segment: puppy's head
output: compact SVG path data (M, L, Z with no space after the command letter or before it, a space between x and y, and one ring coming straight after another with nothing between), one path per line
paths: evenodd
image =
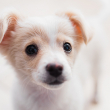
M0 51L3 55L7 56L7 58L11 63L14 67L21 81L25 80L26 78L32 82L34 82L42 86L50 89L59 87L65 82L70 80L72 76L72 70L75 58L80 46L83 42L87 43L89 40L90 35L89 33L90 31L85 22L81 19L79 15L72 13L65 13L62 15L58 15L45 17L41 17L23 18L15 13L10 11L6 13L0 17Z

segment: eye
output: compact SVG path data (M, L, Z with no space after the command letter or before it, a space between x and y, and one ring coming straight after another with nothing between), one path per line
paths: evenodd
M63 44L63 49L67 52L71 52L72 48L70 43L67 42Z
M30 45L28 46L27 46L25 51L28 56L32 56L37 54L38 52L38 47L35 45Z

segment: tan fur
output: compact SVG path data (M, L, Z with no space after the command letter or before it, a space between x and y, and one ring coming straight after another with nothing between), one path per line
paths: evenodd
M83 18L79 18L79 16L76 13L68 12L66 14L68 16L71 22L71 21L73 26L75 26L76 29L76 32L78 36L76 37L76 39L79 43L82 43L84 41L86 45L91 40L91 37L92 37L92 33L89 33L90 31L89 29L88 32L87 32L86 28L90 28L90 27L85 27L86 24L82 24L85 23L84 19ZM89 35L90 37L89 38L87 37ZM80 17L82 17L80 16ZM88 34L87 33L88 33ZM90 34L90 35L89 34Z
M58 50L59 48L62 53L64 52L63 48L60 48L63 46L60 46L64 44L63 43L67 42L71 44L72 48L72 50L66 57L68 61L70 64L71 68L72 68L74 61L73 57L74 59L75 57L74 55L75 53L74 47L71 36L70 39L66 38L68 37L63 34L59 34L57 37L57 41L59 45L59 46ZM73 59L72 61L71 63L71 59ZM64 53L64 55L65 55L65 54Z
M76 38L76 40L80 43L84 42L83 41L83 39L85 43L87 43L87 39L86 39L85 35L82 35L82 29L80 28L82 28L77 20L72 17L76 16L72 13L66 13L66 14L69 18L72 23L73 26L75 26L77 35L78 35Z
M34 18L28 19L22 19L22 17L20 17L15 13L11 12L6 15L6 16L1 18L0 21L1 30L0 31L0 51L3 55L7 56L7 58L16 70L18 78L20 82L20 86L24 87L25 84L27 84L27 89L25 94L26 95L25 99L24 96L21 91L20 91L22 95L24 103L22 108L24 108L27 106L25 102L29 96L27 95L34 94L39 93L36 95L40 94L39 90L36 92L36 91L39 87L40 84L40 88L44 88L44 92L47 91L47 87L50 91L48 92L52 93L52 99L57 105L58 109L55 110L59 110L61 106L59 106L60 102L58 103L55 101L54 92L50 90L52 87L44 81L50 80L49 77L52 80L53 77L49 76L47 69L46 71L46 66L51 63L56 63L54 64L62 65L63 69L62 75L61 76L59 80L64 79L64 84L69 86L64 87L61 91L59 90L61 93L60 97L58 96L60 99L57 101L61 101L62 104L67 105L69 104L67 100L68 96L71 100L71 103L75 98L77 99L77 97L72 96L73 97L72 99L70 93L74 94L73 93L73 88L77 91L77 89L81 92L80 87L81 86L74 83L74 88L71 87L72 83L72 81L74 82L75 81L79 84L78 80L76 81L75 77L71 77L72 76L73 68L74 62L79 49L83 41L86 43L88 42L88 37L89 37L86 29L84 26L83 22L79 19L75 18L74 14L65 14L66 17L61 17L57 16L44 18L42 20L38 18L32 19ZM38 49L38 53L34 56L29 56L25 51L26 47L33 44L37 45ZM42 104L45 104L44 108L38 105L39 106L32 110L34 110L38 109L43 110L47 107L48 110L52 110L51 106L46 103L48 99L43 99L44 103ZM71 52L67 53L64 49L63 44L67 42L70 43L72 48ZM74 106L79 109L75 109L77 110L82 110L83 106L82 97L84 96L82 96L77 100L76 101L82 105L80 106ZM40 95L41 98L39 98L34 100L33 96L31 97L34 102L38 101L38 104L44 96ZM29 85L23 80L27 78L28 79ZM33 102L32 105L30 103L30 106L37 106ZM73 104L71 104L71 107L69 105L67 109L73 107ZM65 94L66 90L69 93ZM65 101L63 103L62 97ZM20 101L19 103L16 101L19 107L19 105ZM32 92L30 88L30 86L32 88ZM66 87L70 89L70 90L66 89ZM18 110L21 110L20 106ZM74 80L69 80L73 78ZM54 86L53 86L54 89L56 87ZM47 98L47 94L42 94L46 95ZM75 76L75 74L73 74L73 76ZM68 83L65 82L68 81ZM35 84L32 83L34 82ZM42 109L39 108L41 107Z
M35 69L39 63L39 62L42 58L42 55L45 54L45 51L48 50L49 46L48 47L49 39L47 35L47 34L43 28L35 26L31 26L30 28L24 29L18 25L18 22L21 21L23 22L22 18L20 17L15 13L9 13L3 17L2 18L0 21L4 31L1 31L2 35L0 38L2 42L0 44L0 50L2 53L2 54L6 55L8 59L14 67L15 65L19 72L19 70L27 71L27 75L29 75L30 72L31 74L31 70ZM75 27L76 31L76 36L74 36L67 30L64 31L62 27L60 25L59 28L59 33L56 37L58 38L56 40L58 44L59 44L57 49L59 50L60 49L63 54L64 52L64 51L62 47L64 42L70 42L70 43L72 47L72 52L66 56L67 59L70 64L71 67L71 69L74 62L74 60L71 63L71 59L74 59L78 50L79 50L80 46L80 44L82 44L83 40L86 44L87 42L87 37L84 32L82 22L77 19L77 15L72 13L68 13L64 14L67 15L72 23L73 27ZM26 55L25 50L26 47L32 44L42 45L46 48L40 50L40 48L37 57L30 57ZM24 32L22 35L16 32L16 35L13 35L13 31L14 32L19 28L19 32ZM73 46L72 40L74 38L74 44ZM67 40L68 34L70 38L68 39ZM19 74L21 78L22 75ZM60 34L63 33L65 34ZM19 53L20 52L22 53ZM28 68L30 69L27 69Z

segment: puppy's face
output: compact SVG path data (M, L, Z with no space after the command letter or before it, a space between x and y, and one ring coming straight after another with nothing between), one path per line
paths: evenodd
M8 60L9 60L16 70L18 74L19 78L21 78L23 82L26 78L32 82L33 82L44 87L52 89L53 88L57 88L64 84L65 82L70 80L72 76L72 71L75 58L80 46L83 41L87 42L87 38L86 31L83 24L78 19L74 18L74 16L78 17L77 16L73 14L66 14L62 16L57 16L41 17L43 18L38 17L28 18L22 19L18 16L16 14L8 13L8 17L6 14L7 19L2 19L1 22L2 27L1 34L0 39L1 37L0 51L1 49L2 54L7 55ZM8 20L10 21L5 21Z

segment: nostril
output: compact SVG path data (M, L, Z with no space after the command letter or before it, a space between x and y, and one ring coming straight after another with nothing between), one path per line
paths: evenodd
M59 66L57 67L59 71L62 71L63 69L63 67L61 66Z
M54 69L55 65L53 64L49 64L46 66L46 70L50 72L54 71Z

